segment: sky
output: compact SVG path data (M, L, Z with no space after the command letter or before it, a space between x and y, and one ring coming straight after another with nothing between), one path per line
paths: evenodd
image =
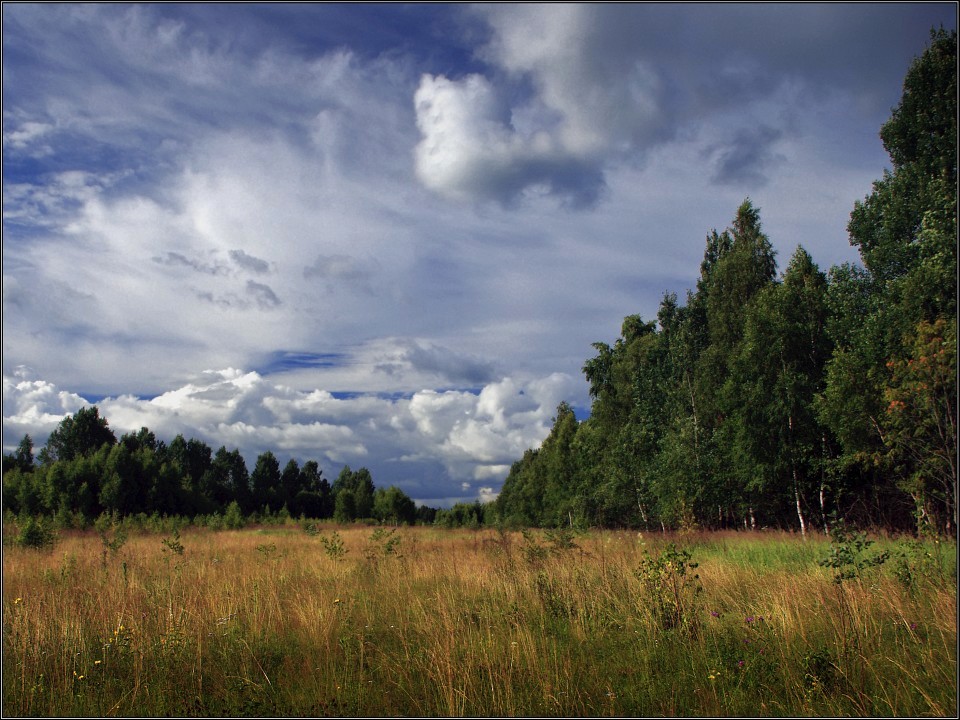
M420 503L436 506L495 497L513 462L546 437L561 400L586 418L591 404L581 369L597 341L613 343L627 314L654 320L663 294L694 288L708 232L727 227L744 198L753 200L782 267L801 244L822 269L859 259L845 232L851 209L890 165L877 133L900 98L903 76L936 27L956 28L956 4L421 4L3 4L3 76L3 451L8 454L28 432L39 449L63 417L95 403L117 435L147 426L166 442L179 434L241 451L251 469L258 454L271 449L282 463L315 459L331 480L343 465L369 468L377 486L397 485Z

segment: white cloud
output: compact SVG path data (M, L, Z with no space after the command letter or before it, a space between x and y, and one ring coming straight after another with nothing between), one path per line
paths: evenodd
M528 447L538 445L549 431L555 408L570 386L570 378L556 375L523 383L509 378L487 385L478 395L463 391L420 391L405 399L366 395L338 399L325 390L298 391L252 372L231 368L203 373L191 382L148 400L129 395L104 398L95 403L117 436L147 426L161 439L169 441L177 434L199 438L215 449L239 447L251 468L258 454L267 449L302 460L318 459L328 472L344 464L369 466L378 485L398 484L417 499L448 497L453 502L471 489L473 481L485 483L479 494L492 493L492 483L504 481L512 461ZM11 452L25 432L31 434L38 449L62 418L89 403L80 396L58 390L52 383L31 379L26 369L17 377L4 376L4 452ZM450 492L456 482L462 494Z
M483 503L488 503L494 501L499 494L499 492L495 492L492 487L486 486L478 488L478 500Z

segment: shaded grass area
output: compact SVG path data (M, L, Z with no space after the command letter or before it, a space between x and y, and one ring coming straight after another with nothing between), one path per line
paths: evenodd
M817 564L831 549L827 541L775 534L722 533L670 538L604 531L565 539L535 534L405 528L392 533L349 527L336 531L345 553L331 552L332 526L313 536L292 528L268 533L192 531L175 541L155 534L131 538L118 552L106 555L96 534L67 536L50 552L5 548L3 563L3 715L169 716L358 715L502 715L567 716L646 715L956 715L956 547L879 539L892 558L855 579L835 583L832 571Z

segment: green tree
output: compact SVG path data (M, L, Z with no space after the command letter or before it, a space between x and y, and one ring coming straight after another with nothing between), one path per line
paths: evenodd
M899 468L904 487L916 501L920 524L927 523L944 528L949 535L957 525L957 394L956 371L956 321L939 319L934 323L921 321L915 334L907 339L908 349L904 358L890 361L892 379L884 393L886 433L883 438L889 461Z
M116 437L110 429L106 419L99 416L99 409L95 406L82 408L74 415L65 417L50 435L45 447L41 452L41 462L46 463L61 460L69 461L75 458L96 452L103 444L112 445L116 444Z
M352 510L354 514L350 519L372 517L373 507L373 498L375 487L369 470L363 467L353 472L347 464L340 472L331 489L334 498L338 498L342 493L347 492L352 496ZM337 506L335 501L335 512Z
M250 477L252 485L253 506L256 511L261 512L269 508L274 510L279 508L278 500L280 493L280 486L281 474L278 461L271 451L265 451L258 456L254 469Z
M342 489L335 494L334 519L338 522L344 523L352 521L358 517L353 491L348 489Z
M907 360L920 323L956 318L956 206L957 188L956 157L957 35L941 29L932 33L930 46L912 65L905 78L902 99L879 133L894 167L873 185L873 192L854 207L848 227L851 244L859 249L866 270L860 278L845 270L831 295L849 304L840 303L840 320L833 322L837 349L827 369L827 383L820 400L820 415L841 442L843 463L873 477L875 486L890 494L889 478L912 474L904 456L895 462L888 438L890 417L886 399L897 386L894 370ZM923 485L913 487L914 499L922 508L928 500L914 494L923 491Z
M299 464L295 459L291 458L285 466L281 474L280 479L278 498L278 505L285 506L292 511L297 493L300 491L301 472Z
M402 523L413 524L416 520L417 515L415 502L399 488L394 485L387 488L377 488L374 494L373 515L377 520L385 523L398 524Z
M241 513L248 514L254 510L252 493L250 488L249 475L245 462L238 449L229 452L222 445L215 454L211 467L212 475L208 483L215 487L222 487L227 489L229 498L238 503Z
M818 422L814 405L815 397L823 388L824 366L832 350L826 332L826 279L803 249L798 248L786 270L782 285L770 285L754 298L747 310L743 338L726 387L731 411L729 436L741 484L774 515L782 513L786 496L792 501L802 534L806 537L811 497L818 486L820 502L825 503L822 449L825 431ZM825 506L820 505L820 517L826 523Z

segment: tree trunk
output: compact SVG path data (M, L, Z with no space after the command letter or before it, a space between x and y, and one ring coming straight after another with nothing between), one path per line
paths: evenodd
M638 500L638 508L641 515L642 520L644 524L644 530L648 532L649 530L648 521L648 517L645 511L643 504Z
M798 475L795 455L793 451L793 418L791 413L788 417L788 427L790 440L791 470L794 488L796 507L801 529L801 534L804 541L807 541L806 528L806 522L802 510Z
M821 515L825 535L829 535L830 531L825 509L825 483L821 480L819 495Z
M795 495L796 507L801 529L801 534L804 541L807 541L806 530L806 522L802 511L800 495L795 473L794 472Z

